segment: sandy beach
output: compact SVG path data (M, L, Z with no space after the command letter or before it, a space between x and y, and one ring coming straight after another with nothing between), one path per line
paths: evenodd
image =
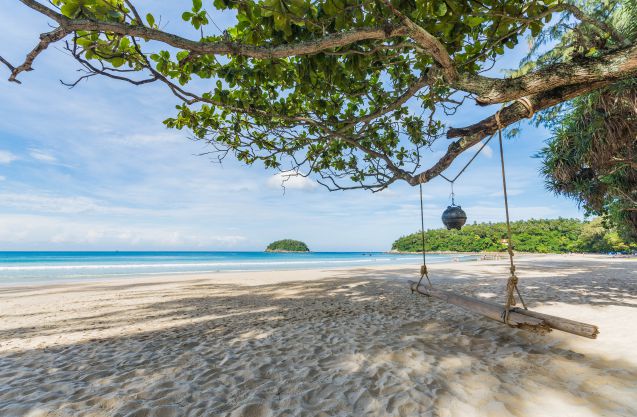
M599 325L601 333L595 341L555 331L545 336L512 329L441 302L410 294L406 281L417 276L417 266L169 276L70 284L0 287L0 416L23 416L361 416L637 416L637 261L599 256L520 256L518 268L520 287L531 309ZM506 260L431 265L430 269L434 284L468 295L502 301L507 270Z

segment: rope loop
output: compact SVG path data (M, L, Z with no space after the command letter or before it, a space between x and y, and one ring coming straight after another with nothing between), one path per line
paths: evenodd
M526 97L521 97L517 99L516 100L516 101L522 104L526 109L528 113L528 114L527 118L531 118L534 114L534 110L531 101Z
M527 97L520 97L514 101L518 102L524 106L528 113L527 118L532 118L535 112L535 111L531 102ZM498 110L494 115L497 127L500 135L504 127L503 127L500 116L501 110Z
M501 123L500 114L501 110L498 110L495 114L495 120L498 128L498 132L500 135L503 128L503 127Z

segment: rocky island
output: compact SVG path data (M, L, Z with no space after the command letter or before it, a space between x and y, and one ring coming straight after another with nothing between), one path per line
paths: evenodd
M296 240L288 239L284 239L273 242L267 246L265 252L309 252L308 246L303 242Z

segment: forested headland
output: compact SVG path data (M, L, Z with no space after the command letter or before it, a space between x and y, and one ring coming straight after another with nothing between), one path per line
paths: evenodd
M593 253L637 251L637 242L625 242L614 229L606 227L601 218L586 221L558 218L560 219L548 219L517 221L511 223L514 249L521 252L552 253L586 252ZM425 246L427 251L488 252L506 251L507 237L506 224L502 223L482 223L464 226L461 230L434 229L425 231ZM402 252L418 252L422 250L422 240L420 231L401 237L393 243L392 250Z

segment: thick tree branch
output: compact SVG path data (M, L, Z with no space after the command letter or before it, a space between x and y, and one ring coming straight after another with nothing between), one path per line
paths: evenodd
M341 47L364 40L382 40L407 35L407 30L402 27L396 27L389 30L385 28L366 28L327 35L316 40L300 42L286 45L272 46L253 46L230 41L208 42L198 42L155 29L142 26L134 26L123 23L84 20L69 20L61 24L63 28L74 31L82 30L108 32L121 35L126 35L151 40L159 41L167 45L186 50L197 54L243 56L258 59L273 59L316 54L328 49Z
M601 57L551 65L519 77L506 79L501 79L475 75L462 75L454 85L457 89L477 94L476 102L481 105L486 105L514 100L518 98L553 90L559 87L576 84L589 83L608 80L616 80L637 74L637 44L618 50Z
M35 0L19 0L24 4L30 8L60 23L60 19L67 19L61 14L54 10L50 8L45 6L39 2Z
M548 92L527 97L534 111L535 112L543 110L581 95L611 84L613 80L606 80L593 83L586 83L570 86L560 87ZM452 128L447 131L447 138L464 137L465 139L477 135L481 136L478 141L496 132L498 127L496 121L495 116L491 116L475 124L461 128ZM528 112L525 106L518 101L500 110L500 120L503 128L508 126L521 120L528 116Z
M475 124L464 128L450 129L447 134L448 138L462 137L460 139L451 143L446 153L430 168L412 177L408 182L413 185L420 183L426 183L437 176L450 166L456 157L485 138L496 133L498 128L495 116L491 116ZM540 111L578 96L611 84L612 81L601 81L596 83L560 87L550 92L528 97L534 111ZM516 102L500 110L500 121L503 128L528 117L528 110L520 103Z

